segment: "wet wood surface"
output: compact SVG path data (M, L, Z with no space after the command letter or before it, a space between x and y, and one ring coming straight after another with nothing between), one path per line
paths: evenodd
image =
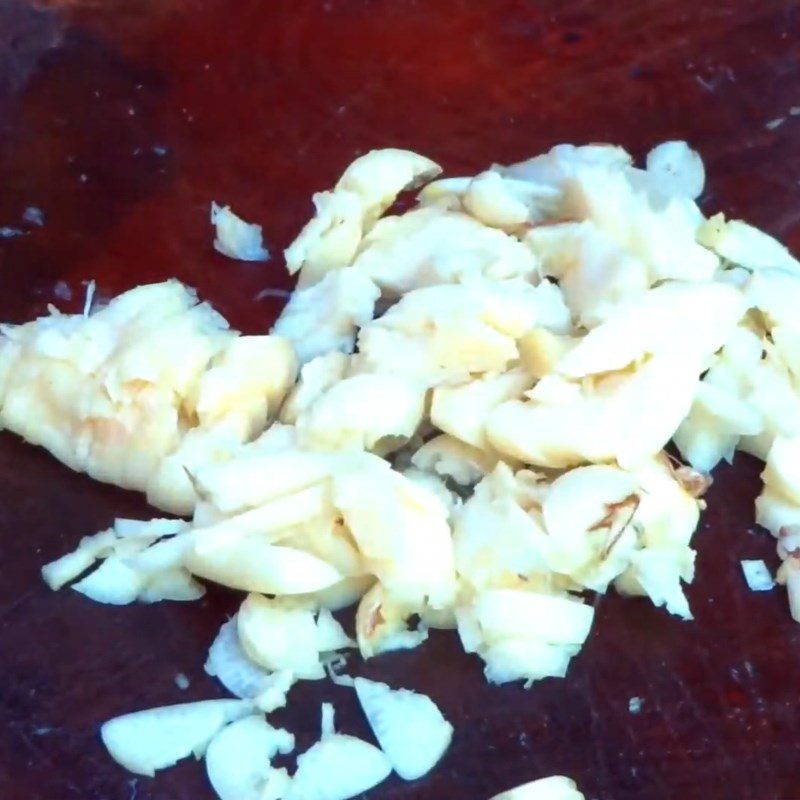
M495 161L518 160L558 142L614 141L642 156L655 141L685 137L703 152L710 178L703 206L743 216L800 248L800 4L773 0L530 1L406 0L69 0L48 4L0 0L0 320L20 321L42 312L51 301L73 311L82 304L85 280L96 279L100 298L168 275L183 278L246 332L266 330L279 302L259 292L288 286L279 254L309 215L311 191L327 188L353 156L379 146L411 147L439 160L451 174L473 172ZM363 674L429 692L456 726L454 745L438 769L415 785L392 779L368 795L375 800L479 800L516 783L559 772L576 778L588 797L600 800L789 800L800 797L800 699L800 628L790 621L782 592L751 594L740 575L740 558L764 558L774 567L774 544L752 522L759 464L739 457L734 467L720 470L696 541L698 576L689 593L696 621L684 623L642 601L602 598L591 638L565 680L546 680L529 689L486 686L478 660L462 655L451 634L435 635L423 648L353 666ZM97 739L98 724L114 714L158 704L223 695L202 669L207 646L238 598L215 589L200 603L115 608L97 605L72 592L50 593L39 579L39 568L118 516L145 516L143 500L71 473L41 452L3 433L0 444L0 793L3 800L204 800L211 797L201 765L186 762L152 780L133 778L109 760ZM212 198L263 224L274 258L265 265L233 263L212 252L208 208ZM301 750L317 736L319 701L333 699L343 731L368 735L351 693L321 681L294 689L290 710L274 715L296 732ZM44 226L22 219L28 207L42 209ZM192 682L183 693L174 683L177 672Z

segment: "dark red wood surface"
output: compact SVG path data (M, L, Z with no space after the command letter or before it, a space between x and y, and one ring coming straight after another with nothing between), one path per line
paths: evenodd
M86 279L97 279L100 296L173 275L198 287L237 327L261 332L274 317L276 300L255 299L262 288L287 286L280 256L263 266L230 262L212 252L207 207L213 198L264 224L267 242L278 254L309 215L311 191L326 188L355 154L386 145L414 148L441 161L451 174L475 171L494 161L521 159L558 142L614 141L641 155L656 141L686 137L703 151L711 178L704 204L746 217L800 247L800 117L789 112L800 103L800 4L773 0L540 1L504 0L67 0L47 7L19 0L0 0L0 226L22 229L24 235L0 240L0 320L21 321L44 311L49 301L77 309ZM790 621L782 591L753 595L743 584L738 559L761 556L774 566L773 543L751 521L759 465L743 457L718 475L697 541L698 577L689 593L697 621L685 624L642 601L602 598L591 638L565 680L498 688L485 685L478 660L459 654L452 635L436 635L423 649L356 666L366 674L431 693L456 726L455 743L438 769L416 785L391 780L368 795L375 800L478 800L515 783L558 772L576 777L588 797L605 800L800 799L800 627ZM76 475L5 433L0 436L0 796L5 800L204 800L211 797L201 766L188 762L153 779L134 779L112 763L98 743L97 726L110 716L137 708L223 694L202 669L206 647L237 598L218 590L199 603L116 608L98 605L68 591L53 595L39 580L39 567L118 515L146 515L142 499ZM367 735L352 695L325 682L297 687L288 712L279 714L305 748L317 734L319 700L334 698L343 730ZM19 218L28 205L43 209L45 226L24 225ZM193 682L183 694L173 682L179 671ZM630 697L643 698L639 714L629 712Z

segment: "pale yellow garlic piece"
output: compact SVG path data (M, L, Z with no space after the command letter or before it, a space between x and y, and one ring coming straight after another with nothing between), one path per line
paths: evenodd
M451 436L476 448L484 450L487 445L484 429L485 421L490 412L502 402L521 397L524 391L532 385L532 378L523 369L514 369L500 374L488 374L466 383L452 386L447 385L438 387L433 390L430 412L431 422L438 428Z
M455 592L455 577L452 542L448 520L448 511L437 496L425 488L405 478L376 457L366 457L363 461L337 471L333 477L333 503L340 511L365 561L366 569L378 578L392 602L415 609L423 607L426 602L434 608L443 608L451 603Z
M334 451L352 449L374 450L382 455L399 448L413 436L422 421L425 405L425 386L413 380L387 372L361 374L344 378L322 393L311 406L297 417L297 431L300 444L313 449Z
M744 303L740 292L724 284L669 282L647 292L635 300L630 300L603 324L588 333L559 363L558 371L565 376L576 377L622 369L648 355L684 352L690 357L708 357L720 348L734 330L744 311ZM679 320L692 320L692 325L679 325Z
M390 651L415 648L428 638L427 628L421 626L416 630L409 630L405 620L414 612L411 608L400 605L390 599L381 583L376 583L361 597L356 614L356 636L361 655L365 659Z
M541 221L552 215L557 207L559 198L559 191L548 186L506 177L493 170L488 170L473 178L462 198L463 207L477 219L489 226L511 230L523 225Z
M257 535L249 535L209 549L195 548L189 551L185 558L185 566L194 575L237 589L268 594L303 594L322 590L340 582L345 577L328 563L302 550L270 543L268 539Z
M577 340L566 335L554 333L543 327L535 327L522 336L518 342L518 348L522 365L531 376L538 379L554 371L558 363L575 344Z
M305 364L315 358L335 352L351 353L354 348L357 327L364 325L372 319L376 302L380 294L378 287L365 275L351 267L331 271L312 285L298 287L292 294L272 329L272 333L286 338L293 342L300 365Z
M364 210L359 196L354 192L342 189L317 193L312 196L316 214L306 225L284 253L287 269L293 275L302 269L303 285L308 286L321 280L327 272L346 266L352 261L362 237L364 222Z
M442 434L429 440L414 453L411 459L413 465L421 470L449 478L461 485L469 485L477 483L482 477L492 470L497 462L497 457L491 453L471 446L447 434Z
M329 476L336 464L327 454L303 451L295 447L286 450L268 451L257 449L255 443L239 450L234 457L221 464L209 464L198 470L195 477L196 486L214 505L217 510L228 515L251 509L265 508L257 525L264 525L263 531L276 529L282 525L296 524L308 518L306 513L318 514L327 508L325 489L321 485ZM281 505L270 505L284 497L285 514L278 511ZM313 488L301 501L293 499L296 494ZM305 509L302 503L308 503Z
M350 641L327 611L326 623L333 624L333 637L321 638L319 625L315 617L314 609L301 602L289 601L280 598L270 599L258 594L250 594L242 604L237 615L237 629L242 649L251 660L260 666L272 671L287 670L300 679L320 679L325 675L319 653L350 646Z
M622 464L633 464L660 451L674 433L689 410L702 367L700 357L664 353L649 359L636 368L604 376L585 387L556 375L545 376L529 394L530 401L511 400L498 406L488 417L485 428L490 444L500 453L534 465L556 468L570 467L585 462L605 462L615 460Z
M539 274L538 260L530 250L518 240L502 231L487 227L465 213L431 207L412 210L400 216L389 216L379 220L363 240L353 264L354 268L375 282L386 296L397 297L415 289L442 284L451 284L482 277L491 280L501 280L514 278L535 279Z
M555 480L546 495L542 504L543 519L548 535L547 563L554 571L568 575L581 584L598 591L604 591L611 580L625 570L631 551L637 544L635 530L631 525L640 501L640 487L634 476L620 468L604 465L592 465L571 470Z
M576 783L567 777L559 776L554 776L536 780L503 792L492 797L491 800L584 800L584 795L578 791Z
M546 491L545 483L537 484L532 473L519 472L515 475L505 464L499 463L494 470L476 486L473 494L465 503L453 526L453 540L456 567L459 577L477 590L492 586L504 585L520 576L528 580L551 575L546 556L549 544L539 503Z
M402 191L413 189L434 178L441 172L441 167L430 159L411 151L392 148L386 148L372 151L358 158L349 165L337 183L336 190L354 192L359 198L364 212L364 232L368 231L379 217L391 206Z
M698 281L710 280L719 264L719 257L695 241L695 237L703 219L695 203L687 197L653 197L647 186L635 186L630 174L597 166L579 167L565 183L564 198L561 211L567 219L590 220L615 243L646 265L651 283L667 279Z
M238 337L208 305L199 304L193 292L175 280L129 290L87 316L57 315L5 330L0 357L6 377L0 423L34 443L43 445L70 467L126 488L146 490L152 502L171 512L189 514L198 500L184 470L207 460L223 459L236 447L261 432L295 378L295 359L287 342L271 337Z
M300 371L299 380L287 397L280 411L280 421L291 425L296 423L298 416L312 406L315 401L327 390L344 377L348 366L348 357L338 350L316 357L304 364Z
M416 377L432 385L447 381L465 380L475 373L504 372L518 357L516 342L523 334L538 324L556 331L569 331L571 324L569 314L557 287L546 282L535 287L515 279L493 282L478 280L461 285L441 285L411 291L381 317L361 329L359 336L359 354L356 359L357 371L380 372L385 370L385 364L391 363L394 372Z
M725 215L720 213L705 222L697 232L697 240L726 260L751 270L778 268L796 273L800 272L800 265L784 245L768 234L740 220L725 220Z

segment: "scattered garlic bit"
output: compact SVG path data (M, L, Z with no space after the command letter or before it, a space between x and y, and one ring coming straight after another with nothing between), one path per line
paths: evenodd
M588 635L594 615L594 609L566 593L560 595L540 593L523 589L489 589L477 594L471 605L463 606L457 610L458 630L466 650L477 652L486 663L485 675L491 683L504 683L521 679L529 682L551 676L564 677L570 660L580 649Z
M242 605L237 616L237 630L242 649L250 660L270 671L285 670L302 679L321 679L325 674L320 654L355 646L335 619L325 610L319 612L316 619L313 608L304 602L294 602L289 599L271 599L251 593Z
M210 219L216 230L216 234L213 245L216 251L230 258L243 261L266 261L269 257L269 252L263 245L262 226L255 224L247 223L232 212L229 206L220 206L212 202Z
M361 374L343 379L321 394L306 412L299 415L296 422L299 442L312 449L327 450L366 449L383 455L399 447L412 438L422 421L425 408L425 387L398 375L381 373L377 374Z
M753 271L771 268L783 269L796 274L800 271L800 264L790 253L786 247L768 234L740 220L726 221L724 214L720 213L707 220L698 231L697 238L700 243L711 249L727 261Z
M533 252L515 237L485 226L465 213L448 211L437 208L418 208L399 216L388 216L381 219L364 239L352 267L375 282L386 297L396 298L412 290L438 285L459 283L474 279L499 280L517 278L537 280L540 274L539 261ZM424 203L424 191L420 198Z
M280 417L281 422L291 425L295 424L299 416L306 411L328 390L345 377L350 361L344 353L335 350L319 356L305 362L300 370L300 374L297 383L287 397L280 411Z
M668 188L657 174L632 170L630 156L620 148L607 145L586 146L558 145L545 154L501 170L501 174L557 189L560 195L550 221L590 222L612 242L645 265L650 283L664 279L709 280L718 264L718 258L694 239L703 218L695 203L687 196L669 195Z
M336 185L337 190L353 191L360 199L364 212L366 231L393 204L400 192L416 188L437 176L441 171L441 167L429 159L412 151L388 148L372 151L358 158L348 166Z
M188 689L191 684L189 678L183 673L175 673L174 681L178 689L184 691Z
M94 299L96 291L96 281L93 279L86 283L86 290L82 315L87 319L91 311L94 303Z
M156 708L127 714L108 721L101 727L101 736L104 744L114 760L130 771L152 777L156 771L173 765L178 761L193 754L198 758L202 757L210 741L226 724L249 714L252 710L252 703L240 700L210 700Z
M519 279L491 282L481 279L465 284L433 286L411 291L380 317L362 328L358 338L359 355L354 358L353 369L364 372L383 372L391 365L391 372L422 381L431 386L454 381L464 381L485 372L506 372L519 357L517 342L527 330L538 324L558 332L570 330L570 316L557 287L545 282L535 287Z
M546 560L547 534L541 514L541 501L546 490L546 483L543 478L528 470L514 471L501 461L494 470L478 483L472 495L465 503L453 526L453 540L456 569L461 581L476 591L491 587L507 585L519 576L530 582L537 579L549 588L551 575Z
M762 560L741 560L740 564L749 589L753 591L769 591L774 587L775 583L764 561Z
M497 462L497 458L479 448L475 448L453 437L443 434L429 440L413 453L411 460L413 465L421 470L452 479L456 483L463 486L474 485L493 469Z
M688 546L700 516L698 500L675 475L677 471L662 454L629 471L609 465L592 465L573 469L551 479L525 469L515 473L502 463L478 485L453 526L457 574L479 595L488 588L515 588L521 578L529 590L558 594L568 590L586 588L604 592L611 581L624 593L649 595L653 602L688 619L691 615L680 584L693 578L694 551Z
M800 483L798 479L796 466L800 448L800 436L777 436L770 447L762 477L764 484L762 492L756 500L756 521L768 529L777 539L777 551L783 562L776 575L777 582L786 585L791 616L800 623Z
M373 458L355 464L349 469L340 469L333 477L334 504L339 509L364 560L368 571L376 576L393 602L409 607L411 613L416 613L427 604L435 608L444 608L452 603L456 590L452 540L448 519L448 510L437 496L422 486L409 480Z
M553 776L534 781L514 788L494 796L489 800L584 800L584 795L579 792L574 781L562 776Z
M796 621L800 623L800 560L795 554L797 551L796 547L787 556L780 568L777 575L777 579L779 583L786 585L789 607L792 618Z
M352 267L331 272L312 286L295 289L272 329L273 334L287 338L294 344L300 363L304 364L319 356L334 352L353 353L357 329L371 321L380 291L367 276Z
M335 732L333 725L333 707L329 704L323 704L322 738L297 759L297 768L283 800L346 800L367 791L387 778L393 769L391 763L381 750L355 737Z
M391 763L394 770L404 780L415 780L426 774L440 761L450 744L454 728L443 716L438 708L428 696L403 689L392 689L385 684L359 677L354 680L354 688L366 717L383 751Z
M750 311L745 315L718 355L713 360L697 392L691 412L676 434L676 443L684 456L695 468L706 471L723 458L731 461L735 448L766 459L775 436L791 437L800 435L800 397L795 376L800 365L796 353L800 351L800 333L792 310L800 300L800 277L784 270L761 269L746 279L741 288Z
M276 337L240 337L228 329L227 322L177 280L139 287L123 294L87 316L54 314L20 326L3 326L0 347L0 424L35 444L41 445L71 468L110 483L147 492L152 503L165 510L182 514L191 513L197 499L184 468L199 460L210 461L221 458L262 431L296 377L295 357L288 342Z
M668 141L657 146L648 153L646 160L647 171L658 185L658 189L669 195L683 195L695 201L702 193L705 182L705 171L701 157L683 141Z
M268 712L285 705L286 694L295 680L291 672L283 671L274 673L264 669L251 660L245 652L240 641L238 631L238 619L236 615L221 626L219 633L210 647L204 669L207 674L217 678L230 693L242 699L255 699L261 709ZM267 697L272 708L265 708L263 701Z
M438 386L431 394L430 417L432 424L455 439L480 451L484 451L489 447L484 428L486 419L491 411L504 402L522 397L523 393L532 386L532 377L523 369L512 369L503 373L486 373L478 379L452 385Z
M435 176L441 171L437 164L422 156L405 150L386 149L373 151L357 159L347 168L333 191L315 194L313 199L317 214L303 229L297 238L284 253L289 273L300 271L300 285L309 285L322 279L327 271L348 265L355 255L363 236L403 189L413 188Z
M359 197L354 192L341 190L332 192L327 191L314 194L312 198L316 213L284 253L285 261L290 274L295 274L302 269L301 277L306 276L303 285L308 286L321 280L328 271L348 265L355 255L362 237L364 222L364 213Z
M97 602L119 605L135 602L157 602L163 600L189 601L197 599L204 594L204 590L182 566L180 557L184 548L187 524L180 520L158 519L147 521L116 519L112 528L83 539L76 550L42 567L42 575L49 586L55 590L72 581L100 560L99 566L71 587ZM170 556L174 550L176 557Z
M365 659L390 651L416 648L428 638L428 628L424 623L416 630L411 630L405 620L414 613L412 607L399 604L392 599L380 583L376 583L361 597L356 614L356 628L357 640L361 656Z
M340 582L345 576L326 561L307 551L289 546L268 544L262 537L250 535L217 546L203 549L196 547L186 556L186 566L192 574L239 590L269 594L301 594L323 590Z
M283 729L274 729L261 715L251 715L234 722L226 727L212 739L206 752L206 770L210 783L220 800L262 800L265 789L270 783L274 784L281 779L270 763L277 753L288 754L295 748L294 736ZM284 787L288 787L289 781L286 771L282 769Z

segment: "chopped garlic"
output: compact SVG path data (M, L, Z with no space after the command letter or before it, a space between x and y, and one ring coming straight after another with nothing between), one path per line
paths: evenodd
M775 583L764 561L762 560L742 560L740 563L746 581L749 588L753 591L769 591L774 587Z
M381 750L356 737L335 732L333 725L333 707L329 704L323 704L322 738L297 759L297 768L284 800L346 800L370 789L380 783L388 777L392 769L391 763Z
M274 729L261 715L251 715L238 720L227 726L211 740L205 755L207 773L212 787L221 800L262 800L268 781L276 781L275 770L270 763L277 753L286 754L294 749L294 736L283 729Z
M252 710L250 702L239 700L210 700L156 708L127 714L108 721L101 727L101 736L104 744L112 757L129 771L153 777L155 771L171 766L181 759L193 754L198 758L203 755L210 741L226 724L244 716Z
M492 797L491 800L584 800L584 795L578 791L575 782L568 778L560 776L555 776L541 779L510 789Z
M233 259L244 261L266 261L269 257L269 252L263 245L262 226L255 224L247 223L232 212L229 206L220 206L212 201L211 208L211 223L216 229L216 236L214 240L214 249L221 254Z
M404 689L392 689L385 684L358 677L354 682L354 688L366 717L383 751L399 776L405 780L415 780L426 774L440 761L450 744L454 727L446 721L438 708L428 696Z
M695 578L692 540L713 466L741 450L767 460L756 518L775 535L792 616L800 620L800 345L798 261L774 238L740 221L705 217L694 201L705 186L702 160L685 142L670 141L653 148L644 171L619 147L561 145L524 163L430 183L408 213L383 216L401 192L438 177L437 164L408 150L375 150L353 161L332 190L314 195L315 215L284 254L299 282L270 336L241 336L176 281L128 291L102 308L71 316L57 313L23 326L0 326L0 423L96 478L142 490L157 507L194 517L190 523L120 521L43 569L44 580L107 603L193 598L202 591L194 575L251 593L236 617L221 627L205 668L243 701L157 710L108 722L102 735L119 762L147 774L209 744L208 773L223 800L344 800L382 781L393 767L407 780L424 775L446 751L453 729L427 697L363 679L336 678L355 688L384 751L333 730L333 707L323 705L322 739L300 757L293 777L269 761L291 747L291 734L273 729L258 714L282 707L295 680L322 678L342 649L358 646L363 658L421 645L432 628L455 628L464 650L481 658L491 683L562 677L590 634L595 609L578 597L585 589L640 596L687 620L692 615L683 586ZM259 229L215 207L219 247L263 255ZM495 800L581 800L573 781L557 776L512 789ZM762 562L743 561L745 577L754 589L773 586ZM357 603L354 642L330 612ZM690 466L677 465L662 449L672 440Z

